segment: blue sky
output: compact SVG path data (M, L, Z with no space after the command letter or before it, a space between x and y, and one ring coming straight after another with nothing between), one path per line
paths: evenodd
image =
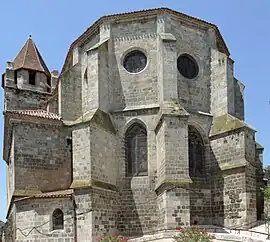
M221 1L213 0L146 0L126 1L118 0L110 1L101 0L97 1L81 0L74 1L70 0L24 0L4 1L0 2L1 13L0 18L0 73L4 72L6 61L14 58L30 34L37 45L49 69L61 69L63 63L70 44L87 28L100 17L107 14L161 7L168 7L216 24L219 28L231 52L231 56L235 61L235 76L245 84L245 111L246 121L258 130L256 139L265 147L264 164L270 164L270 159L268 135L270 115L270 82L269 78L270 35L270 0L264 0L257 1L251 0L240 1L232 0ZM6 194L5 161L0 162L0 219L5 220L6 208ZM0 119L0 155L2 158L3 132L3 115ZM1 104L0 109L2 114L3 106L3 92L1 88L0 95Z

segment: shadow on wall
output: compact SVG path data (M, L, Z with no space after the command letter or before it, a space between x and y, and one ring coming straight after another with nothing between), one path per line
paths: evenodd
M111 80L111 89L113 93L112 94L110 98L112 98L112 100L110 100L112 110L121 110L125 108L126 106L126 102L124 94L120 75L118 65L115 54L115 50L114 43L112 43L111 54L110 56L109 54L109 77Z
M211 188L211 206L210 210L212 215L212 225L220 226L224 226L224 221L225 217L224 210L225 209L224 202L224 197L223 193L224 189L224 179L222 175L222 172L220 168L217 160L215 156L211 147L210 146L210 150L211 170L209 180Z
M132 177L127 177L124 181L125 183L124 188L119 191L120 199L120 208L118 212L117 213L117 218L116 223L118 231L122 234L126 236L143 236L143 230L140 217L138 213L138 210L144 208L137 207L135 201L136 198L139 199L139 196L134 197L134 192L140 194L140 187L133 192L131 185Z
M197 177L191 176L192 184L190 184L190 225L211 225L224 226L224 196L223 198L224 183L222 175L216 159L213 153L211 147L207 153L210 154L210 170L204 165L202 175Z

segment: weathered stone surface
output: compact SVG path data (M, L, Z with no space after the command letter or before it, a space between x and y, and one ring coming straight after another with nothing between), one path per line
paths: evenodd
M256 143L254 130L244 122L244 85L234 78L233 62L215 26L177 13L167 9L147 11L113 17L107 17L86 32L83 37L73 44L55 90L57 73L52 74L52 80L46 80L39 72L36 85L30 84L28 70L14 71L12 62L8 62L3 79L3 86L5 93L5 111L24 109L41 109L58 114L62 119L52 120L48 117L31 117L30 113L13 116L5 116L5 133L4 152L7 165L7 194L8 200L6 232L7 241L76 241L95 241L105 234L122 233L138 242L143 235L165 229L173 230L178 227L193 224L214 224L231 227L247 227L258 218L262 211L263 198L260 189L262 182L262 164L263 148ZM129 73L124 66L125 56L134 50L143 52L147 59L146 67L137 73ZM197 77L190 79L181 74L177 65L178 57L183 54L189 55L191 60L196 62ZM58 208L64 213L64 230L51 232L53 211ZM62 195L63 189L73 188L74 192L67 197ZM153 235L152 239L171 239L165 236ZM137 133L127 131L138 123ZM133 173L128 172L128 167L132 168ZM53 192L49 198L46 192ZM26 238L22 233L30 233ZM143 162L137 161L142 157Z

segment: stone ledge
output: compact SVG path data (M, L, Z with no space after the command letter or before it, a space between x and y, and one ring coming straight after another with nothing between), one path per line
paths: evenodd
M114 126L112 122L109 114L99 109L95 109L86 113L74 121L63 121L63 123L67 126L73 126L81 124L90 123L94 123L98 125L98 126L102 128L106 131L115 134L116 132Z
M167 180L163 181L160 183L156 185L155 190L157 194L159 194L164 191L167 190L175 188L186 188L186 186L194 182L189 178L186 179L172 180Z
M214 117L212 127L211 126L210 138L228 132L236 130L243 128L248 128L254 131L256 130L250 126L243 121L229 114L225 114L217 117Z
M167 101L163 102L161 106L160 105L160 110L158 115L155 127L155 132L157 132L165 116L169 117L167 116L173 117L177 117L188 118L190 114L186 111L184 107L182 107L177 101L171 100L173 101Z
M88 53L90 51L97 49L105 43L111 38L109 37L107 38L106 38L93 46L94 47L89 48L86 52Z
M160 38L164 41L176 41L176 38L173 34L169 33L159 33Z
M70 188L74 189L83 188L91 188L95 187L102 188L107 190L118 191L118 189L115 185L104 182L99 181L92 179L90 180L81 180L73 181L70 187Z

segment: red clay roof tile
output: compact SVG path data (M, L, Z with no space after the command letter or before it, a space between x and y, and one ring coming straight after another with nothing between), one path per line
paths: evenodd
M35 110L12 110L6 111L10 113L15 113L24 115L37 117L44 118L48 119L61 120L61 117L58 115L54 113L48 112L46 110L42 110L39 109Z
M31 37L30 36L19 53L15 58L13 62L14 68L15 70L23 68L26 69L34 70L45 73L49 78L51 76L50 72L47 67L38 50L36 46Z

